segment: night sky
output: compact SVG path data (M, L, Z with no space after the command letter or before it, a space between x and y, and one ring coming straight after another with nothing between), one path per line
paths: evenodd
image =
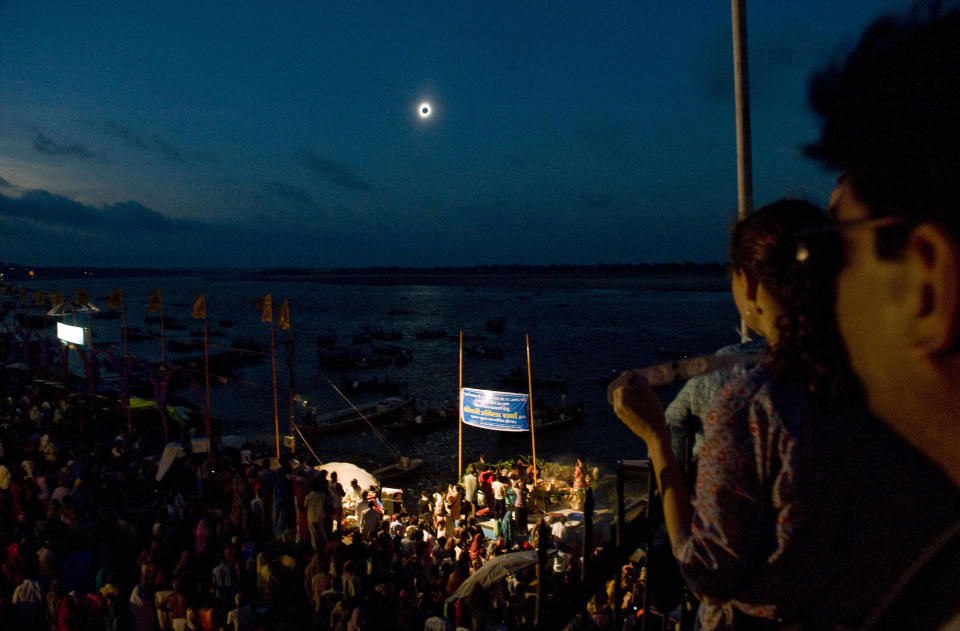
M328 2L73 2L0 0L0 260L31 265L198 267L462 266L482 264L623 263L723 261L728 227L737 204L730 3L723 0L680 2ZM809 74L854 45L864 26L881 13L910 6L904 0L769 0L748 5L755 206L789 195L824 204L836 178L802 157L801 146L816 136L817 125L805 102ZM418 115L423 102L431 103L430 117Z

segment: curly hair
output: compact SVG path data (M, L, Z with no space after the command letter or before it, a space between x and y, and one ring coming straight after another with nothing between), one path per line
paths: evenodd
M816 267L798 261L796 256L799 240L805 233L822 230L828 225L823 212L811 203L798 200L780 200L763 207L732 226L729 255L731 268L742 272L763 285L785 311L777 320L779 337L770 350L768 361L777 377L825 399L834 399L846 383L848 373L846 357L834 316L833 271L824 266Z
M960 242L960 53L960 6L945 10L940 2L918 4L905 16L883 16L872 23L845 61L836 61L812 77L809 86L810 107L823 121L819 139L805 148L806 154L830 168L843 169L873 216L899 215L914 223L931 220L940 224ZM883 239L896 237L878 232L878 254L889 258L898 254L898 244L883 245ZM905 239L905 231L900 231L901 240Z

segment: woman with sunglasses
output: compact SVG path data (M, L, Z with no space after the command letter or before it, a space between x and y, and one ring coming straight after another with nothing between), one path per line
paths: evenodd
M824 215L812 205L797 201L781 201L762 208L733 226L730 249L733 299L747 326L768 339L766 359L725 384L704 418L704 439L699 455L695 498L691 503L670 440L661 403L649 385L634 370L623 374L609 386L614 412L645 443L662 495L666 526L674 554L689 587L700 599L699 628L778 628L784 624L806 624L818 628L840 625L856 627L869 609L869 603L895 575L890 566L907 565L918 548L908 539L915 534L921 540L939 508L927 506L929 480L916 460L897 447L898 441L860 410L858 390L850 385L843 350L834 324L831 270L821 259L797 257L800 241L829 229ZM895 492L913 487L913 495Z

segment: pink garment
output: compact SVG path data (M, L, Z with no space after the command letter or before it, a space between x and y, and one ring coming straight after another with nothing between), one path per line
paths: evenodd
M211 534L206 519L204 517L198 521L195 531L195 554L200 555L205 554L210 541Z

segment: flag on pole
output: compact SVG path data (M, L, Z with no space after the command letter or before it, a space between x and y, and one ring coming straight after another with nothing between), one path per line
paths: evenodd
M291 326L290 315L290 309L289 300L284 300L280 305L278 325L282 330L290 330Z
M64 303L64 301L62 292L58 291L48 293L49 300L50 298L51 307L56 307Z
M191 318L195 319L206 319L206 306L205 295L201 295L197 297L193 306Z
M107 300L107 308L113 310L119 310L123 309L124 301L124 292L122 288L118 288L111 291Z
M89 303L89 294L88 290L84 289L78 289L75 295L75 301L81 305L85 305Z
M159 288L149 293L148 297L146 309L147 312L159 312L163 310L162 297L162 292Z
M262 308L262 322L273 322L272 294L267 293L264 297L261 304Z

